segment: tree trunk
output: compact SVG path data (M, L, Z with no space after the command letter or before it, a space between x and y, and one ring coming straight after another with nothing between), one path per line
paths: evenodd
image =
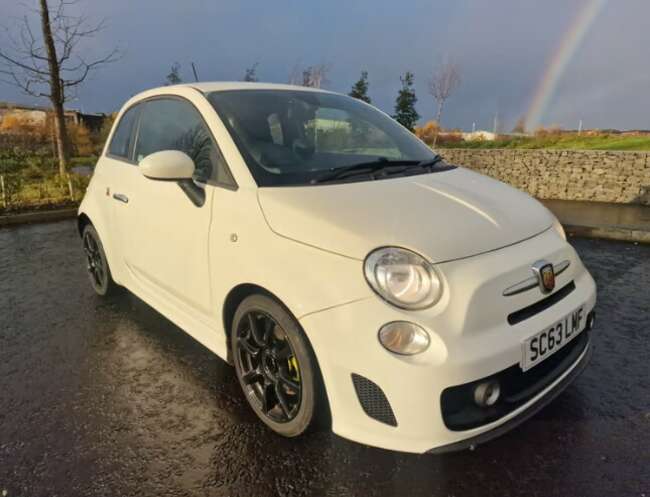
M53 100L54 114L54 126L56 137L56 145L59 167L59 173L61 177L65 177L69 159L67 134L63 107L62 103L54 102Z
M442 100L438 102L436 118L436 122L437 122L439 129L441 126L441 117L443 109L444 104L444 100Z
M57 151L59 166L59 173L62 177L66 175L69 158L68 155L68 139L66 129L64 114L64 103L65 99L64 92L60 76L60 69L50 24L49 12L47 0L40 0L41 22L43 37L47 53L48 63L50 78L50 97L54 112L54 125L56 136Z
M441 127L440 121L444 104L444 100L439 100L438 103L436 117L436 122L438 126L438 131L437 131L433 141L432 148L436 146L439 133L440 133Z

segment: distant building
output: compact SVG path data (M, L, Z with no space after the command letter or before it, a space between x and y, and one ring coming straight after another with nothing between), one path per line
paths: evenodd
M45 124L48 114L51 114L52 109L44 106L26 105L0 101L0 125L5 117L10 116L14 116L34 124ZM101 128L106 116L105 114L87 114L74 110L70 109L64 111L64 117L67 123L82 124L87 127L90 131L97 131Z
M488 131L480 130L476 130L478 131L462 133L463 141L493 141L497 138L497 134Z

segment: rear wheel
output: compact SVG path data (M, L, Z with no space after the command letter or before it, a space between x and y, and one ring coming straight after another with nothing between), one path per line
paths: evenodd
M88 224L84 229L82 235L83 247L86 258L86 265L89 279L93 288L98 295L105 296L115 293L118 287L113 280L110 271L103 247L96 231L92 225Z
M274 431L286 437L295 437L304 433L315 424L316 419L325 407L317 365L311 349L298 323L280 304L267 296L253 295L242 301L235 314L231 336L231 347L237 375L247 400L259 418Z

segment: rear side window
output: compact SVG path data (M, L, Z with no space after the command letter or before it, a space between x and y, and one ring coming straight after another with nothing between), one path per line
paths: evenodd
M123 115L117 126L116 130L113 135L109 148L108 153L113 156L126 159L130 159L130 149L133 126L136 120L138 106L133 106Z
M194 177L196 181L206 182L212 180L218 183L234 186L234 181L217 146L199 112L189 103L179 99L162 98L146 102L141 114L137 142L135 148L135 158L138 163L149 154L164 150L178 150L184 152L193 159L196 168Z

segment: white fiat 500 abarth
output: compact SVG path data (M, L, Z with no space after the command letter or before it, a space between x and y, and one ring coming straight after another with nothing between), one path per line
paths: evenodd
M573 380L588 362L597 287L552 214L532 197L485 176L448 164L406 129L376 108L347 96L295 86L241 83L201 83L153 89L131 98L119 113L79 210L78 224L92 286L102 296L124 286L234 367L245 396L258 417L275 432L292 438L324 423L344 438L383 448L419 453L455 450L481 443L509 430L545 405Z

